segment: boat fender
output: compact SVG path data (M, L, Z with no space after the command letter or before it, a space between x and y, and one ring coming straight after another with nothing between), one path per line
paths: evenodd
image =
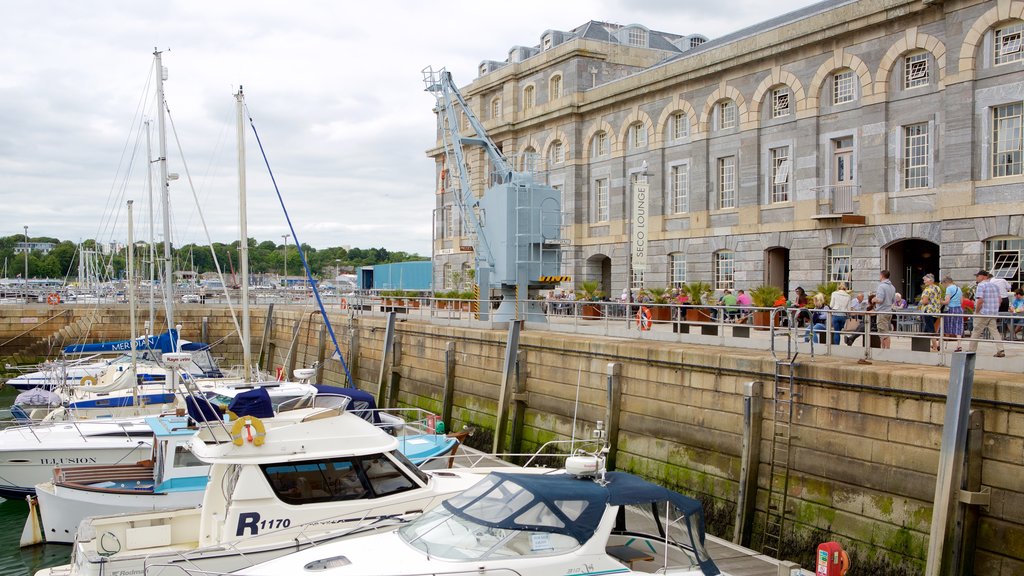
M84 386L89 385L97 385L97 377L90 375L82 377L80 381L80 385Z
M235 421L231 431L233 442L236 446L241 446L247 441L255 446L262 446L265 440L266 434L264 425L259 418L252 416L244 416Z

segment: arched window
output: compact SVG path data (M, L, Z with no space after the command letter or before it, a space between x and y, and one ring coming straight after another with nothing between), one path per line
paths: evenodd
M674 288L682 287L686 282L686 257L685 253L679 252L674 252L669 254L669 285Z
M535 89L533 85L524 88L523 93L523 109L526 110L533 108L535 105L536 100Z
M735 252L728 250L721 250L714 253L713 266L713 274L714 272L713 284L714 288L718 290L730 289L734 288L735 282Z
M672 114L669 121L669 127L670 140L675 141L681 141L689 136L689 119L686 113L682 111L677 111Z
M562 77L559 73L551 77L549 83L549 100L555 100L561 97L562 93Z
M922 50L906 54L903 59L903 89L905 90L929 85L930 79L930 61L928 52Z
M491 100L490 113L492 119L500 118L502 113L501 102L501 97L496 97Z
M559 165L565 162L565 149L563 143L559 140L555 140L550 146L548 160L549 165Z
M737 105L730 99L725 99L718 102L716 106L717 110L716 119L717 119L718 129L722 130L734 128L737 124Z
M852 285L852 247L847 245L837 244L826 248L826 275L825 280L828 282L838 282L845 283L848 287Z
M995 277L1005 278L1013 287L1020 287L1024 279L1024 275L1021 270L1021 266L1024 261L1024 238L1008 236L999 238L990 239L985 242L985 268Z
M770 90L770 118L774 119L789 116L792 112L792 99L791 90L786 85L781 85Z
M523 150L521 161L521 169L526 172L532 172L536 171L537 167L538 154L532 146L529 146Z
M606 156L609 152L608 134L604 131L598 131L592 138L591 143L590 154L592 158L598 158Z
M1004 23L993 31L993 64L998 65L1021 61L1024 57L1024 47L1022 47L1022 35L1024 35L1024 21L1018 20L1013 20Z
M627 133L628 148L633 149L637 149L645 147L647 144L647 132L646 128L642 122L638 122L629 126Z
M857 98L856 87L856 76L852 70L848 69L842 69L835 72L832 77L832 101L833 105L838 105L852 102Z

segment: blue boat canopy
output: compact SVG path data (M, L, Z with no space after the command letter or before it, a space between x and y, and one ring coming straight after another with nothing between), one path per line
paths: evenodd
M329 395L339 395L349 397L351 401L348 406L347 411L355 414L373 424L380 424L381 420L376 405L374 396L368 392L353 388L336 387L327 385L315 385L318 394Z
M273 407L268 391L264 388L255 388L236 395L228 406L228 410L233 413L238 417L249 416L253 416L259 418L270 418L274 416Z
M64 354L86 354L120 352L128 352L131 348L131 340L126 340L70 345L63 349ZM159 335L136 338L136 350L157 350L163 353L176 351L178 336L177 330L173 329Z

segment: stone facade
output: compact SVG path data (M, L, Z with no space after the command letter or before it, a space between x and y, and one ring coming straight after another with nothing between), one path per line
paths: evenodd
M1024 239L1024 171L1021 167L1021 103L1024 99L1024 70L1020 27L1024 22L1024 1L830 0L706 43L675 50L631 46L578 34L601 24L592 22L559 37L563 42L501 62L485 62L478 78L462 89L489 134L508 156L538 155L538 176L564 191L563 208L569 215L572 243L563 270L575 280L598 279L614 295L625 287L629 276L630 184L646 164L651 190L649 260L643 282L651 287L696 280L743 288L769 282L790 289L830 280L848 280L857 291L873 289L879 268L891 268L897 288L914 297L924 272L949 273L960 283L971 282L975 269L1000 264L1015 286L1022 280L1019 266ZM458 226L444 223L453 199L438 186L434 279L440 289L446 269L457 269L470 261ZM477 193L482 191L487 168L482 153L468 155ZM443 151L437 146L429 151L441 175ZM562 93L551 99L550 84L557 75ZM650 31L650 37L687 38ZM607 199L597 197L606 183Z

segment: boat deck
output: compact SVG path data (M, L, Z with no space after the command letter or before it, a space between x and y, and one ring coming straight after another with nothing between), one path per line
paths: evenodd
M738 546L720 538L708 535L706 538L705 547L720 569L731 576L779 576L779 561L763 555L753 550ZM813 572L802 570L801 574L807 576L813 576Z

